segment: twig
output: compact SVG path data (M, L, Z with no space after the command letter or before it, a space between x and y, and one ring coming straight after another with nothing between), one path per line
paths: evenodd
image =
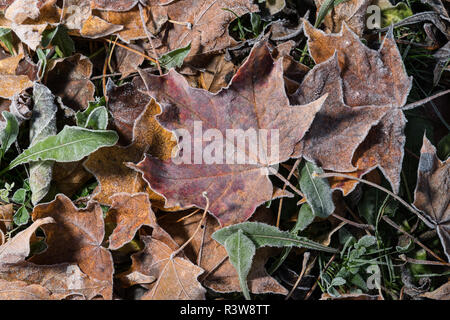
M402 204L410 211L418 216L422 221L428 225L429 225L429 223L426 218L421 215L421 214L405 201L401 198L392 192L385 188L369 181L364 179L358 178L350 175L339 173L328 173L320 174L314 173L313 176L315 176L319 178L340 177L358 181L367 184L387 193L388 194L394 198Z
M449 266L449 263L432 261L426 260L421 260L410 258L405 255L400 255L400 259L406 262L414 264L425 265L430 265L445 266Z
M445 262L443 259L438 256L430 249L423 244L417 239L404 230L393 221L386 216L383 216L383 220L390 225L402 233L407 236L417 244L423 248L425 250L431 255L435 258L448 266L450 266L450 263Z
M139 3L139 9L142 26L146 34L152 49L154 56L157 56L156 51L153 44L152 37L151 33L149 32L147 27L146 24L144 16L143 7L141 3ZM160 75L164 74L162 72L162 70L160 64L158 60L155 60L155 64L156 64Z
M297 280L292 288L286 297L285 300L288 300L291 296L299 284L303 277L306 271L308 262L310 257L310 253L309 252L305 252L303 258L302 268Z
M117 41L116 45L121 47L143 57L148 60L156 64L159 62L155 59L139 51L122 44L118 42ZM109 43L113 43L114 42L108 39L102 39L100 40L105 41Z
M196 229L191 237L179 248L171 254L170 258L172 259L178 254L193 240L197 233L200 229L205 219L210 205L208 197L206 192L202 192L204 193L202 194L205 198L206 200L206 204L203 215Z
M320 274L319 275L317 278L317 279L307 294L304 300L308 300L311 295L314 291L318 284L318 281L319 283L321 277ZM325 272L334 260L336 256L336 254L333 254L333 255L325 266L322 272L322 273Z
M300 163L302 158L298 158L300 159L297 159L288 175L287 180L290 180L297 167L298 167ZM283 198L280 198L277 217L276 226L278 229L280 221L281 213L283 202ZM284 183L282 191L286 191L285 190L288 184Z
M274 169L271 167L269 167L269 171L281 180L288 186L296 193L302 197L305 197L303 193L289 182L289 181Z
M334 213L330 214L335 218L344 222L357 228L374 231L375 230L373 226L372 225L364 224L357 223L347 219Z

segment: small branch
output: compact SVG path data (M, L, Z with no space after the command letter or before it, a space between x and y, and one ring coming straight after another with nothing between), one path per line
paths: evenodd
M144 15L143 7L141 3L139 3L139 9L142 26L146 34L152 49L154 56L157 56L156 51L154 47L152 39L152 35L147 28L145 20ZM160 64L158 60L155 60L154 62L157 66L160 75L164 74L163 73Z
M317 279L314 284L306 295L304 300L308 300L310 296L311 296L318 284L318 281L319 283L321 277L320 274L319 275L317 278ZM331 264L334 260L336 258L336 254L333 254L333 255L325 266L323 270L322 269L321 273L327 272L326 271Z
M428 220L424 217L415 209L409 204L397 195L385 188L369 181L364 179L358 178L350 175L339 173L329 173L319 174L315 173L314 175L319 178L340 177L358 181L367 184L376 188L388 194L394 198L402 204L410 211L418 216L425 224L429 225L429 224Z
M364 224L357 223L347 219L334 213L330 214L335 218L344 222L357 228L359 228L361 229L375 231L374 227L372 225Z
M288 175L287 180L290 180L295 171L301 162L301 158L297 159ZM276 225L277 229L279 226L280 220L283 202L283 198L280 198L278 210ZM287 186L287 185L285 182L282 189L284 192Z
M291 296L292 294L298 286L304 275L306 271L308 262L310 257L310 253L309 252L305 252L303 258L302 268L297 280L292 288L286 297L285 300L288 300Z
M390 225L402 233L407 236L417 244L423 248L425 250L431 255L435 258L448 266L450 266L450 263L445 262L445 261L434 253L434 252L424 245L417 239L404 230L393 221L386 216L383 216L383 220Z
M269 171L273 174L278 178L281 180L288 186L296 193L302 197L305 197L303 193L289 182L289 181L274 169L271 167L269 167Z

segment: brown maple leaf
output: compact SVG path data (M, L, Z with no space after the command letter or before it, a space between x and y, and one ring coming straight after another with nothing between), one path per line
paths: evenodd
M52 217L56 223L54 224L42 226L45 234L48 247L46 251L33 257L30 261L37 264L43 265L63 263L77 263L83 272L90 277L98 280L112 282L113 267L112 258L110 252L101 246L105 234L102 209L98 203L89 203L87 207L83 209L77 209L68 197L60 194L51 202L35 206L32 213L33 220L35 220L47 217Z
M190 133L194 138L194 125L201 122L203 130L211 129L225 137L228 129L258 131L262 129L267 130L269 142L274 132L278 135L278 155L269 152L269 145L259 144L264 149L259 158L246 142L244 147L235 144L235 139L227 138L227 142L217 148L218 159L211 164L192 164L190 154L187 161L177 165L173 160L162 161L149 155L136 166L153 190L167 198L166 206L185 208L195 206L204 209L206 202L202 195L206 191L210 202L209 211L223 224L237 223L247 220L259 205L271 199L273 194L273 186L268 176L269 166L285 161L291 156L295 144L301 140L324 101L324 97L304 106L291 106L285 93L282 71L282 60L273 61L267 44L263 42L254 46L247 60L236 73L228 87L214 94L207 91L190 87L185 79L173 69L163 76L155 76L145 72L140 72L149 94L159 102L163 110L157 119L163 126L179 135L181 129ZM245 164L231 164L223 156L227 154L225 148L226 144L233 145L233 158L236 154L239 159L249 159ZM198 149L205 150L206 141L202 141ZM193 159L202 163L202 159Z
M36 220L33 224L0 247L0 297L7 300L30 299L36 298L58 300L74 296L80 296L87 299L91 299L97 296L102 296L107 299L111 297L112 288L111 283L91 278L82 272L76 264L70 264L66 263L51 265L38 265L24 261L30 252L30 239L38 228L45 224L56 223L52 217L48 217Z
M336 53L329 59L315 66L306 76L298 89L291 97L291 103L302 104L312 102L324 94L329 93L324 105L316 116L309 131L297 146L294 156L298 157L302 156L308 160L313 161L325 169L344 172L352 171L356 169L351 162L356 150L366 137L371 127L377 124L391 107L364 106L358 107L350 107L344 103L343 96L342 82Z
M117 193L111 197L112 204L107 214L106 222L112 223L116 226L109 238L109 249L115 251L133 239L138 229L144 225L155 227L157 226L156 219L152 210L151 209L151 205L147 193L138 193L133 195L126 193Z
M366 25L366 21L367 7L371 4L372 0L348 0L343 2L342 2L335 6L333 6L329 14L326 15L323 21L326 27L326 32L331 33L336 33L340 31L344 21L348 25L350 29L360 36L362 36L364 30ZM314 0L317 7L317 12L319 12L320 8L325 1L323 0Z
M427 224L431 228L436 229L438 235L440 239L446 255L449 261L450 261L450 167L450 161L448 157L445 161L441 161L436 154L436 149L424 135L419 162L417 184L414 193L414 200L413 205L419 210L425 214Z
M157 281L150 286L150 290L141 298L144 300L166 300L170 299L185 300L197 300L205 298L205 290L197 279L199 275L203 274L203 269L193 264L187 259L176 255L177 251L172 247L160 240L151 237L145 236L140 238L144 242L145 247L142 251L132 255L132 272L137 271L145 275L154 277Z
M99 182L99 190L95 191L94 199L103 204L111 205L110 197L117 193L123 192L132 194L142 192L148 192L154 205L164 207L164 199L150 190L139 173L126 166L129 161L135 163L142 160L146 152L162 159L169 159L176 142L171 133L166 130L158 123L154 117L160 110L160 106L148 97L139 93L133 84L126 84L121 87L117 87L111 91L109 107L114 117L113 123L126 144L131 139L132 144L126 147L116 146L101 149L90 155L84 164L85 168L94 175ZM130 137L129 128L133 127L133 135Z
M52 92L54 94L62 98L63 103L74 110L82 110L88 107L88 102L94 100L95 85L90 80L92 73L93 64L88 58L80 54L76 54L70 57L53 60L49 66L49 69L47 79L48 86Z
M390 183L394 192L398 192L400 184L400 174L404 151L405 137L403 132L406 120L401 110L405 103L412 84L412 78L407 75L391 29L386 36L379 51L373 50L362 44L357 35L343 23L341 32L337 34L327 34L311 26L308 21L304 21L305 31L308 37L308 44L311 55L316 63L324 62L337 53L342 81L344 102L351 107L355 107L371 105L390 108L377 125L370 130L365 140L356 151L353 160L353 165L359 169L350 174L360 177L377 167L383 172ZM333 188L339 188L346 194L353 190L358 182L340 179L333 179Z
M148 0L91 0L91 6L93 9L97 9L109 11L127 11L131 9L137 5L139 3L146 4Z

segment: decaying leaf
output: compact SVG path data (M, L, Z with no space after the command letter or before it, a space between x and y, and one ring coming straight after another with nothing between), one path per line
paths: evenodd
M74 110L82 110L88 107L88 101L94 101L95 86L90 80L93 66L91 61L86 57L80 54L76 54L70 57L58 59L51 62L48 73L47 82L48 86L54 94L62 98L63 103Z
M20 54L16 56L7 57L1 60L0 61L0 97L8 99L12 99L15 95L20 93L21 91L33 86L32 82L28 76L23 74L15 74L19 67L19 64L23 57L23 54Z
M162 300L166 299L189 300L195 300L204 299L205 290L197 279L203 272L203 269L195 265L185 258L174 255L176 251L160 240L149 237L142 237L145 246L144 250L133 255L132 258L133 263L132 270L137 271L145 275L154 277L158 280L151 286L150 290L141 298L144 300Z
M311 102L324 94L329 93L323 107L316 116L310 129L300 143L296 146L295 157L302 156L308 160L315 162L324 169L336 171L352 171L356 169L352 163L353 156L359 145L363 142L372 126L376 125L389 109L389 107L366 106L356 107L350 107L344 103L342 81L340 75L340 70L337 59L337 55L333 55L331 58L315 66L306 76L298 89L290 98L293 103L302 104Z
M147 193L138 193L133 195L125 193L117 193L111 197L112 205L108 212L106 221L112 223L116 226L109 238L109 249L114 250L118 249L132 240L135 234L140 227L144 225L151 226L156 226L156 219L152 210L151 209L151 205Z
M116 193L124 192L128 193L149 192L151 200L155 200L155 205L164 206L164 199L148 189L140 174L125 165L129 162L137 163L143 159L145 152L162 159L169 159L176 143L171 133L162 128L153 116L159 112L159 105L153 100L149 101L148 96L141 100L138 93L134 90L134 86L127 84L112 90L123 94L117 96L113 93L111 97L115 97L109 105L111 111L115 116L115 124L118 131L123 133L124 141L128 137L133 139L132 144L126 147L115 146L108 148L103 148L90 155L85 164L86 169L96 177L100 184L100 190L94 195L96 200L104 204L111 204L110 197ZM129 137L129 130L130 126L133 130L133 137ZM140 114L141 107L146 107ZM136 122L133 128L134 121Z
M364 30L366 23L366 15L368 6L371 4L372 0L348 0L341 2L337 5L332 8L329 14L325 16L324 23L326 27L326 31L329 33L336 33L340 31L344 21L350 29L354 31L357 35L361 36ZM324 4L325 0L315 0L317 8L317 12L319 12L321 6Z
M413 205L419 210L424 213L428 221L428 227L436 229L447 257L450 261L450 182L450 160L441 161L436 154L436 149L424 135L419 164L417 183L414 195L414 200Z
M450 281L446 283L442 285L442 286L431 292L427 292L422 294L421 296L429 299L438 300L450 300Z
M33 257L30 261L37 264L42 264L77 263L82 271L90 277L98 280L112 282L113 265L110 252L101 246L104 236L104 226L102 209L98 203L89 203L85 209L77 209L68 197L62 195L57 195L54 201L44 204L37 205L34 209L32 213L33 220L48 217L52 217L56 223L51 225L42 226L46 236L46 242L49 248L42 253Z
M160 103L163 111L158 117L158 121L166 128L173 131L180 139L180 129L187 131L193 139L198 139L194 134L194 124L201 123L203 130L212 129L228 141L215 146L215 157L206 162L196 156L192 159L189 149L182 151L188 155L178 165L172 160L162 161L156 158L148 156L136 166L153 190L167 198L166 207L176 206L185 208L194 206L204 208L206 203L201 193L207 192L210 203L209 211L223 224L230 224L247 220L262 202L272 199L273 189L272 184L268 177L268 167L289 159L295 145L304 136L316 114L322 106L324 97L304 106L290 106L285 92L282 75L282 59L274 62L265 42L255 45L249 57L234 76L230 85L216 94L190 87L185 79L172 69L167 75L155 76L142 71L141 74L150 95ZM263 151L258 155L248 145L241 147L235 144L234 138L226 137L227 129L244 130L267 129L267 145L261 144ZM269 150L273 132L278 132L278 155ZM206 141L193 142L201 145L201 151L205 150ZM225 151L225 145L233 145L233 151ZM188 140L189 148L191 143L189 137L182 137ZM245 164L235 164L238 160ZM230 157L237 160L230 162ZM195 144L191 150L195 150Z
M358 38L344 22L340 34L327 34L313 27L305 20L305 31L308 37L309 50L316 63L322 63L334 55L336 51L342 80L343 96L344 103L351 107L357 107L370 105L390 108L376 127L372 128L364 142L354 156L352 164L359 169L353 174L361 176L377 167L381 169L390 183L394 192L398 192L400 184L400 174L404 151L405 136L403 132L406 121L401 110L405 103L412 84L412 78L407 75L399 52L393 37L392 30L388 32L382 44L381 48L377 51L370 49L360 42ZM335 179L337 188L342 189L346 195L357 185L354 181L348 181L342 182L342 179Z

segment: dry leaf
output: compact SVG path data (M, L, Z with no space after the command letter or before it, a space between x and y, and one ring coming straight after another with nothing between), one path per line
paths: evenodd
M112 282L113 267L111 253L101 246L104 236L104 226L102 209L98 203L89 203L85 209L77 209L68 197L60 194L51 202L35 206L32 213L33 221L45 217L52 217L56 222L55 224L43 226L42 228L46 236L46 242L49 248L42 253L33 257L30 261L37 264L41 264L77 263L83 272L92 278L99 280Z
M163 195L167 199L166 206L185 208L195 206L204 209L206 202L201 193L207 192L210 203L209 211L223 224L230 224L245 221L252 215L257 206L272 198L273 190L272 184L267 175L267 167L289 159L295 145L303 136L323 103L323 98L304 106L290 106L285 92L282 75L282 59L274 62L267 46L264 42L256 45L247 60L237 72L229 86L216 94L190 87L185 79L172 69L167 75L155 76L142 71L141 74L150 94L159 102L163 110L157 119L164 127L177 133L177 129L187 130L194 138L194 124L200 121L203 130L214 129L225 138L227 129L267 129L269 142L273 130L279 133L279 156L269 152L268 147L263 151L263 158L256 156L246 145L246 150L234 150L235 154L245 159L254 161L255 164L227 164L225 146L218 146L216 163L207 164L201 159L197 159L201 164L189 164L193 159L187 150L187 159L184 163L176 164L171 160L164 161L148 156L136 166L154 191ZM203 141L202 151L208 142Z
M175 251L162 241L148 237L141 237L146 247L142 251L132 255L132 268L133 272L137 271L144 275L153 277L157 279L150 289L142 298L144 300L197 300L205 298L205 290L197 280L198 276L203 273L203 269L193 264L188 260L182 257L174 256Z
M118 92L123 93L117 95L113 94L109 97L116 97L116 100L111 99L109 106L112 114L115 115L115 122L116 128L123 128L118 132L126 132L135 120L133 144L127 147L114 146L114 147L103 148L90 155L84 164L87 170L93 174L99 182L100 186L100 190L95 194L94 199L104 204L111 204L110 197L115 194L123 192L132 194L142 192L148 192L154 205L164 207L164 199L150 190L139 173L124 165L129 162L135 163L139 161L144 157L144 153L149 153L156 157L163 159L168 159L171 155L172 149L176 144L175 139L172 138L172 134L161 127L154 117L159 111L159 107L153 99L146 105L139 104L148 100L148 96L145 100L135 99L136 104L129 100L130 104L126 104L127 98L132 96L136 98L134 86L130 84L125 85L114 89L113 92ZM144 112L136 119L143 105L145 108Z
M354 166L358 168L357 172L351 174L360 177L378 166L390 183L394 192L398 192L400 184L400 174L404 151L405 138L403 133L406 120L401 110L405 103L412 84L412 78L407 76L402 60L391 31L387 34L380 49L377 51L370 49L360 42L359 38L343 23L341 33L329 35L313 27L305 21L305 31L308 37L309 50L316 63L324 62L337 52L342 81L344 102L351 107L371 105L391 108L381 120L377 127L372 128L366 139L356 152L353 161ZM340 188L346 195L358 184L354 181L342 181L342 179L334 179L334 188Z
M93 66L91 61L86 57L80 54L76 54L66 58L57 59L51 62L48 73L47 80L48 87L51 89L52 93L62 98L63 103L74 110L81 110L87 108L88 102L94 100L95 85L90 80Z
M450 160L440 161L436 154L436 149L424 135L419 164L417 183L414 195L414 200L413 205L419 210L424 213L428 221L428 226L436 230L440 239L446 255L450 262L450 178Z
M428 292L421 294L421 297L424 297L429 299L438 300L450 300L450 281L446 283L442 285L442 286L431 292Z
M152 210L150 202L146 193L138 193L133 195L126 193L117 193L111 197L111 207L108 211L106 221L115 225L116 226L109 238L109 250L117 250L133 239L138 229L144 225L155 227L156 225L156 219Z
M331 9L330 13L325 16L324 23L326 27L326 33L336 33L340 31L344 21L350 29L354 31L357 35L362 36L365 28L366 22L366 14L368 6L371 4L372 0L348 0L342 2L335 6ZM319 11L321 6L326 0L314 0L317 8L317 14Z
M343 96L342 81L340 77L340 71L336 54L329 59L315 66L305 77L299 88L291 98L292 103L303 104L311 102L323 95L329 93L324 105L316 116L309 131L297 146L295 152L296 157L302 156L308 160L315 162L324 169L336 171L347 172L356 170L352 163L354 154L359 145L363 142L371 127L377 124L390 108L373 106L350 107L344 103Z

